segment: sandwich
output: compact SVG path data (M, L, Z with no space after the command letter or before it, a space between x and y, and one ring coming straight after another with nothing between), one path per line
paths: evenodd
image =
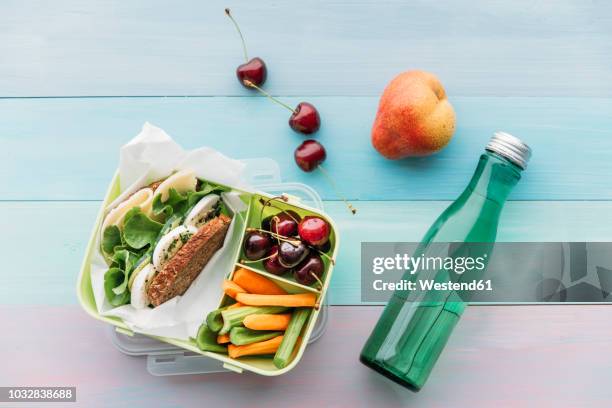
M173 174L166 179L155 182L131 194L109 211L102 222L100 250L109 267L104 276L104 287L107 300L113 307L129 304L138 309L158 306L177 296L183 295L218 250L222 247L231 222L230 213L220 196L228 188L197 179L193 171L183 170Z

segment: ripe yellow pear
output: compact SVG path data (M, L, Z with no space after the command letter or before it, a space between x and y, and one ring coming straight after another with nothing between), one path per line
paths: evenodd
M437 152L448 144L455 131L455 113L448 100L443 86L436 76L428 72L420 71L408 71L398 75L388 84L381 97L371 136L372 143L376 150L389 159L399 159L407 157L427 156Z

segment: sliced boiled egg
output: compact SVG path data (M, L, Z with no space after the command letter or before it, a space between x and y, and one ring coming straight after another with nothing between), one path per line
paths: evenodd
M130 301L131 305L137 309L143 309L148 306L150 302L147 295L147 290L149 282L152 280L155 274L155 269L152 264L148 264L139 271L134 273L137 274L133 282L131 289L131 297Z
M209 194L198 201L198 202L187 215L184 222L184 225L191 226L198 228L203 225L206 220L211 213L214 212L216 206L220 199L219 195L213 194Z
M197 227L182 225L173 229L161 238L155 247L152 258L153 265L156 269L161 270L162 266L173 257L180 248L188 241L191 236L197 232Z

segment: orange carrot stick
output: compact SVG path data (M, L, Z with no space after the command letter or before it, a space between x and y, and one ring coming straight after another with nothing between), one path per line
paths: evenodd
M241 303L237 302L233 304L231 304L231 305L227 307L227 310L238 308L244 306Z
M285 331L291 319L291 313L285 314L253 314L245 317L243 321L243 325L248 328L254 330L267 330L278 331L276 330Z
M229 334L225 334L223 335L218 335L217 338L217 343L220 344L225 344L230 342L230 339Z
M287 292L271 280L255 272L242 268L240 268L234 272L233 281L243 288L249 293L269 295L280 295L287 294Z
M237 301L245 305L254 306L274 306L297 307L315 307L316 303L316 295L311 293L279 295L265 295L257 294L237 293L236 298Z
M223 283L222 288L224 292L224 293L233 298L236 299L237 294L242 293L246 293L246 291L237 284L229 280L224 280Z
M232 344L228 344L228 354L230 358L236 358L251 355L255 355L274 354L282 342L283 336L281 335L268 340L263 341L241 346L236 346Z

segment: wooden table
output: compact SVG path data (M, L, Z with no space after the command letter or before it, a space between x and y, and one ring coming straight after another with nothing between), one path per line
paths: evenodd
M77 385L79 406L186 406L191 405L318 406L609 406L612 396L607 374L612 371L612 320L608 306L481 306L468 309L424 390L416 395L391 383L357 363L358 353L379 314L381 307L361 305L359 259L360 241L418 241L432 221L465 186L490 135L498 129L514 133L533 146L534 158L507 207L500 225L499 240L516 241L611 240L612 233L612 9L607 3L570 0L546 3L529 1L424 2L328 1L277 2L119 1L7 1L0 5L0 196L3 266L0 288L0 385ZM104 325L84 315L77 303L74 287L85 245L104 191L118 162L118 148L136 134L146 120L163 128L187 149L207 144L235 158L270 157L279 162L284 180L310 184L324 197L326 210L339 224L342 245L330 292L331 314L327 335L308 349L302 362L288 375L276 378L231 374L153 378L146 372L143 360L122 355L107 340ZM383 159L370 147L369 134L381 90L396 73L417 68L438 73L458 114L456 137L444 151L431 158L392 162ZM304 99L318 106L324 124L316 137L328 148L327 169L360 212L350 215L321 174L302 174L293 163L293 149L304 139L287 128L288 112L238 85L233 69L243 61L238 37L222 10L229 5L240 22L252 55L264 58L270 70L266 89L292 105Z

